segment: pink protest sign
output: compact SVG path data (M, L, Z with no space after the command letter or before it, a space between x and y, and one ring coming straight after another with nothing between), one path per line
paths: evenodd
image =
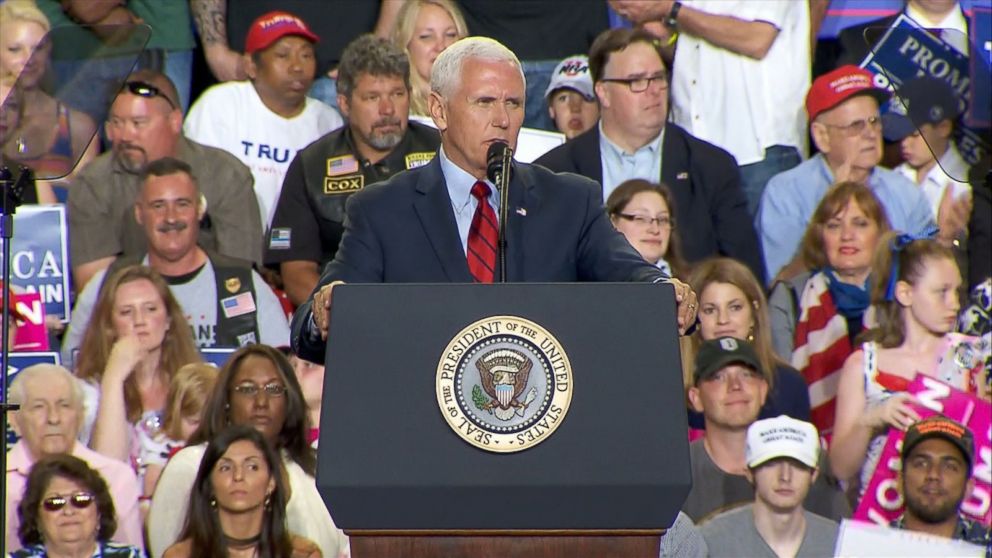
M992 404L928 376L917 375L907 391L914 394L923 405L916 408L922 418L942 414L967 426L973 432L975 443L975 461L972 474L975 486L971 495L964 500L960 509L964 514L987 525L992 521ZM898 473L901 467L900 454L904 433L894 429L890 429L879 463L852 518L886 525L902 513L903 502L897 487Z
M19 352L43 352L49 350L49 340L45 322L45 307L38 292L14 294L14 306L26 320L19 321L13 350Z

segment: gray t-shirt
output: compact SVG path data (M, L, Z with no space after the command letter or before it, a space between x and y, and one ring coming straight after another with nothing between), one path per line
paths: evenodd
M690 442L690 458L692 478L692 487L682 509L697 525L702 525L714 515L754 502L754 490L744 476L729 474L720 469L712 460L706 451L703 438ZM851 513L850 507L842 491L836 486L829 484L825 479L826 464L821 455L820 469L821 473L812 486L804 507L814 513L836 521L850 517Z
M778 558L775 553L764 540L756 528L752 511L753 504L748 505L717 515L700 528L711 558L731 557L735 558L745 556L755 558ZM833 556L838 535L839 524L805 510L806 528L801 545L796 555L797 558L821 558L827 556Z

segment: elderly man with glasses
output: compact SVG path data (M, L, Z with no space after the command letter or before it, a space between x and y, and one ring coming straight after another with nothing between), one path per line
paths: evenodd
M13 552L21 547L17 534L20 520L17 512L31 468L37 460L51 455L70 454L84 461L102 476L109 486L117 516L117 530L113 537L113 541L144 547L139 506L139 485L135 474L128 464L96 453L77 440L84 413L82 392L77 379L66 368L50 364L38 364L22 369L10 385L10 402L21 407L11 415L13 429L21 437L7 453L6 487L7 491L5 500L7 523L5 529L6 551Z
M890 94L875 87L871 73L855 66L843 66L816 79L807 94L805 103L810 122L811 135L819 153L796 167L775 176L769 181L762 197L756 221L766 258L767 277L771 280L793 259L813 212L830 186L839 182L853 181L867 184L882 203L893 229L914 233L920 232L933 223L932 211L924 193L910 181L898 173L878 166L883 155L880 105L888 100ZM783 272L783 278L788 278L793 272L791 267Z
M158 72L143 70L131 74L112 104L106 126L112 149L98 157L81 170L69 190L70 235L72 239L71 256L76 289L82 289L95 273L105 268L119 255L133 256L147 252L146 236L134 216L134 203L140 191L140 175L148 163L164 157L175 157L190 165L207 207L200 225L200 245L225 256L258 262L262 259L262 230L259 208L254 193L252 175L247 167L227 152L190 141L182 135L183 117L175 87L166 76Z
M736 162L726 151L693 136L680 127L667 121L669 108L669 72L655 37L643 29L612 29L598 36L590 49L589 66L601 112L600 124L544 155L535 162L557 172L573 172L598 181L603 187L603 200L623 181L638 178L666 184L673 193L674 214L680 226L684 256L689 263L718 255L733 257L745 263L760 277L764 269L757 237L747 211L747 204Z

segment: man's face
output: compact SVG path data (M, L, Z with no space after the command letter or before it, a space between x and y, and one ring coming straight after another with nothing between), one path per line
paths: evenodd
M148 240L149 252L170 262L178 260L190 252L196 245L199 229L198 194L197 189L191 177L182 171L177 173L163 176L149 176L143 186L141 194L135 206L135 219L143 227Z
M79 427L80 411L79 402L74 400L72 387L66 378L52 374L40 374L26 380L24 387L25 397L20 409L14 414L13 425L16 431L23 439L31 456L35 460L45 456L71 452Z
M257 63L249 57L247 72L263 99L278 99L283 106L300 106L305 102L306 94L313 82L316 70L316 59L312 43L306 39L298 36L284 36L259 53Z
M360 74L350 96L338 95L338 101L343 113L347 117L349 126L356 141L376 151L388 153L401 141L407 129L410 97L404 79L400 76L385 76L366 74Z
M435 92L431 94L430 113L440 131L445 154L455 164L478 179L484 178L486 174L488 147L495 142L505 142L514 150L524 118L525 86L519 67L511 62L477 58L470 58L463 61L459 86L445 99Z
M602 79L594 86L600 101L603 119L615 122L617 127L643 136L656 136L664 127L668 110L668 85L665 68L659 55L653 47L643 42L637 42L627 46L624 50L612 53L603 70ZM645 91L634 92L628 83L609 81L615 79L629 80L636 78L650 78ZM633 83L635 90L638 84Z
M695 410L704 414L708 429L711 424L729 430L743 430L756 420L767 395L768 386L766 380L759 372L744 364L731 363L689 389L689 398Z
M837 169L847 163L854 169L870 170L880 163L882 155L882 137L878 103L874 98L868 95L857 95L846 100L832 109L821 114L813 124L813 136L817 146L833 168Z
M806 497L817 475L817 471L793 459L787 458L777 458L762 464L754 469L750 469L745 473L754 486L756 498L774 511L780 513L787 513L803 505Z
M125 91L117 96L111 108L107 125L107 134L112 144L114 156L128 172L139 173L148 162L164 157L174 155L177 142L181 134L182 116L180 111L172 108L166 100L158 96L152 97L142 97Z
M927 523L940 523L957 514L962 501L972 489L973 482L969 477L967 464L961 451L949 441L939 438L930 438L918 443L906 457L902 466L902 489L907 512Z
M566 135L566 139L572 139L595 126L599 119L599 107L596 100L588 100L575 90L566 88L562 88L553 92L549 99L549 113L559 131Z

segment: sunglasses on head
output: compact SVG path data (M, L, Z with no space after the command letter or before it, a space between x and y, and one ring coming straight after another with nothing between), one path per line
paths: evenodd
M130 93L147 98L159 97L167 101L172 109L176 109L177 108L172 99L165 95L160 88L142 81L128 81L124 85Z
M77 509L84 509L88 507L94 502L95 498L92 494L84 492L78 492L68 497L56 496L45 499L42 502L44 509L50 512L56 512L62 509L67 503L71 503L72 506Z

